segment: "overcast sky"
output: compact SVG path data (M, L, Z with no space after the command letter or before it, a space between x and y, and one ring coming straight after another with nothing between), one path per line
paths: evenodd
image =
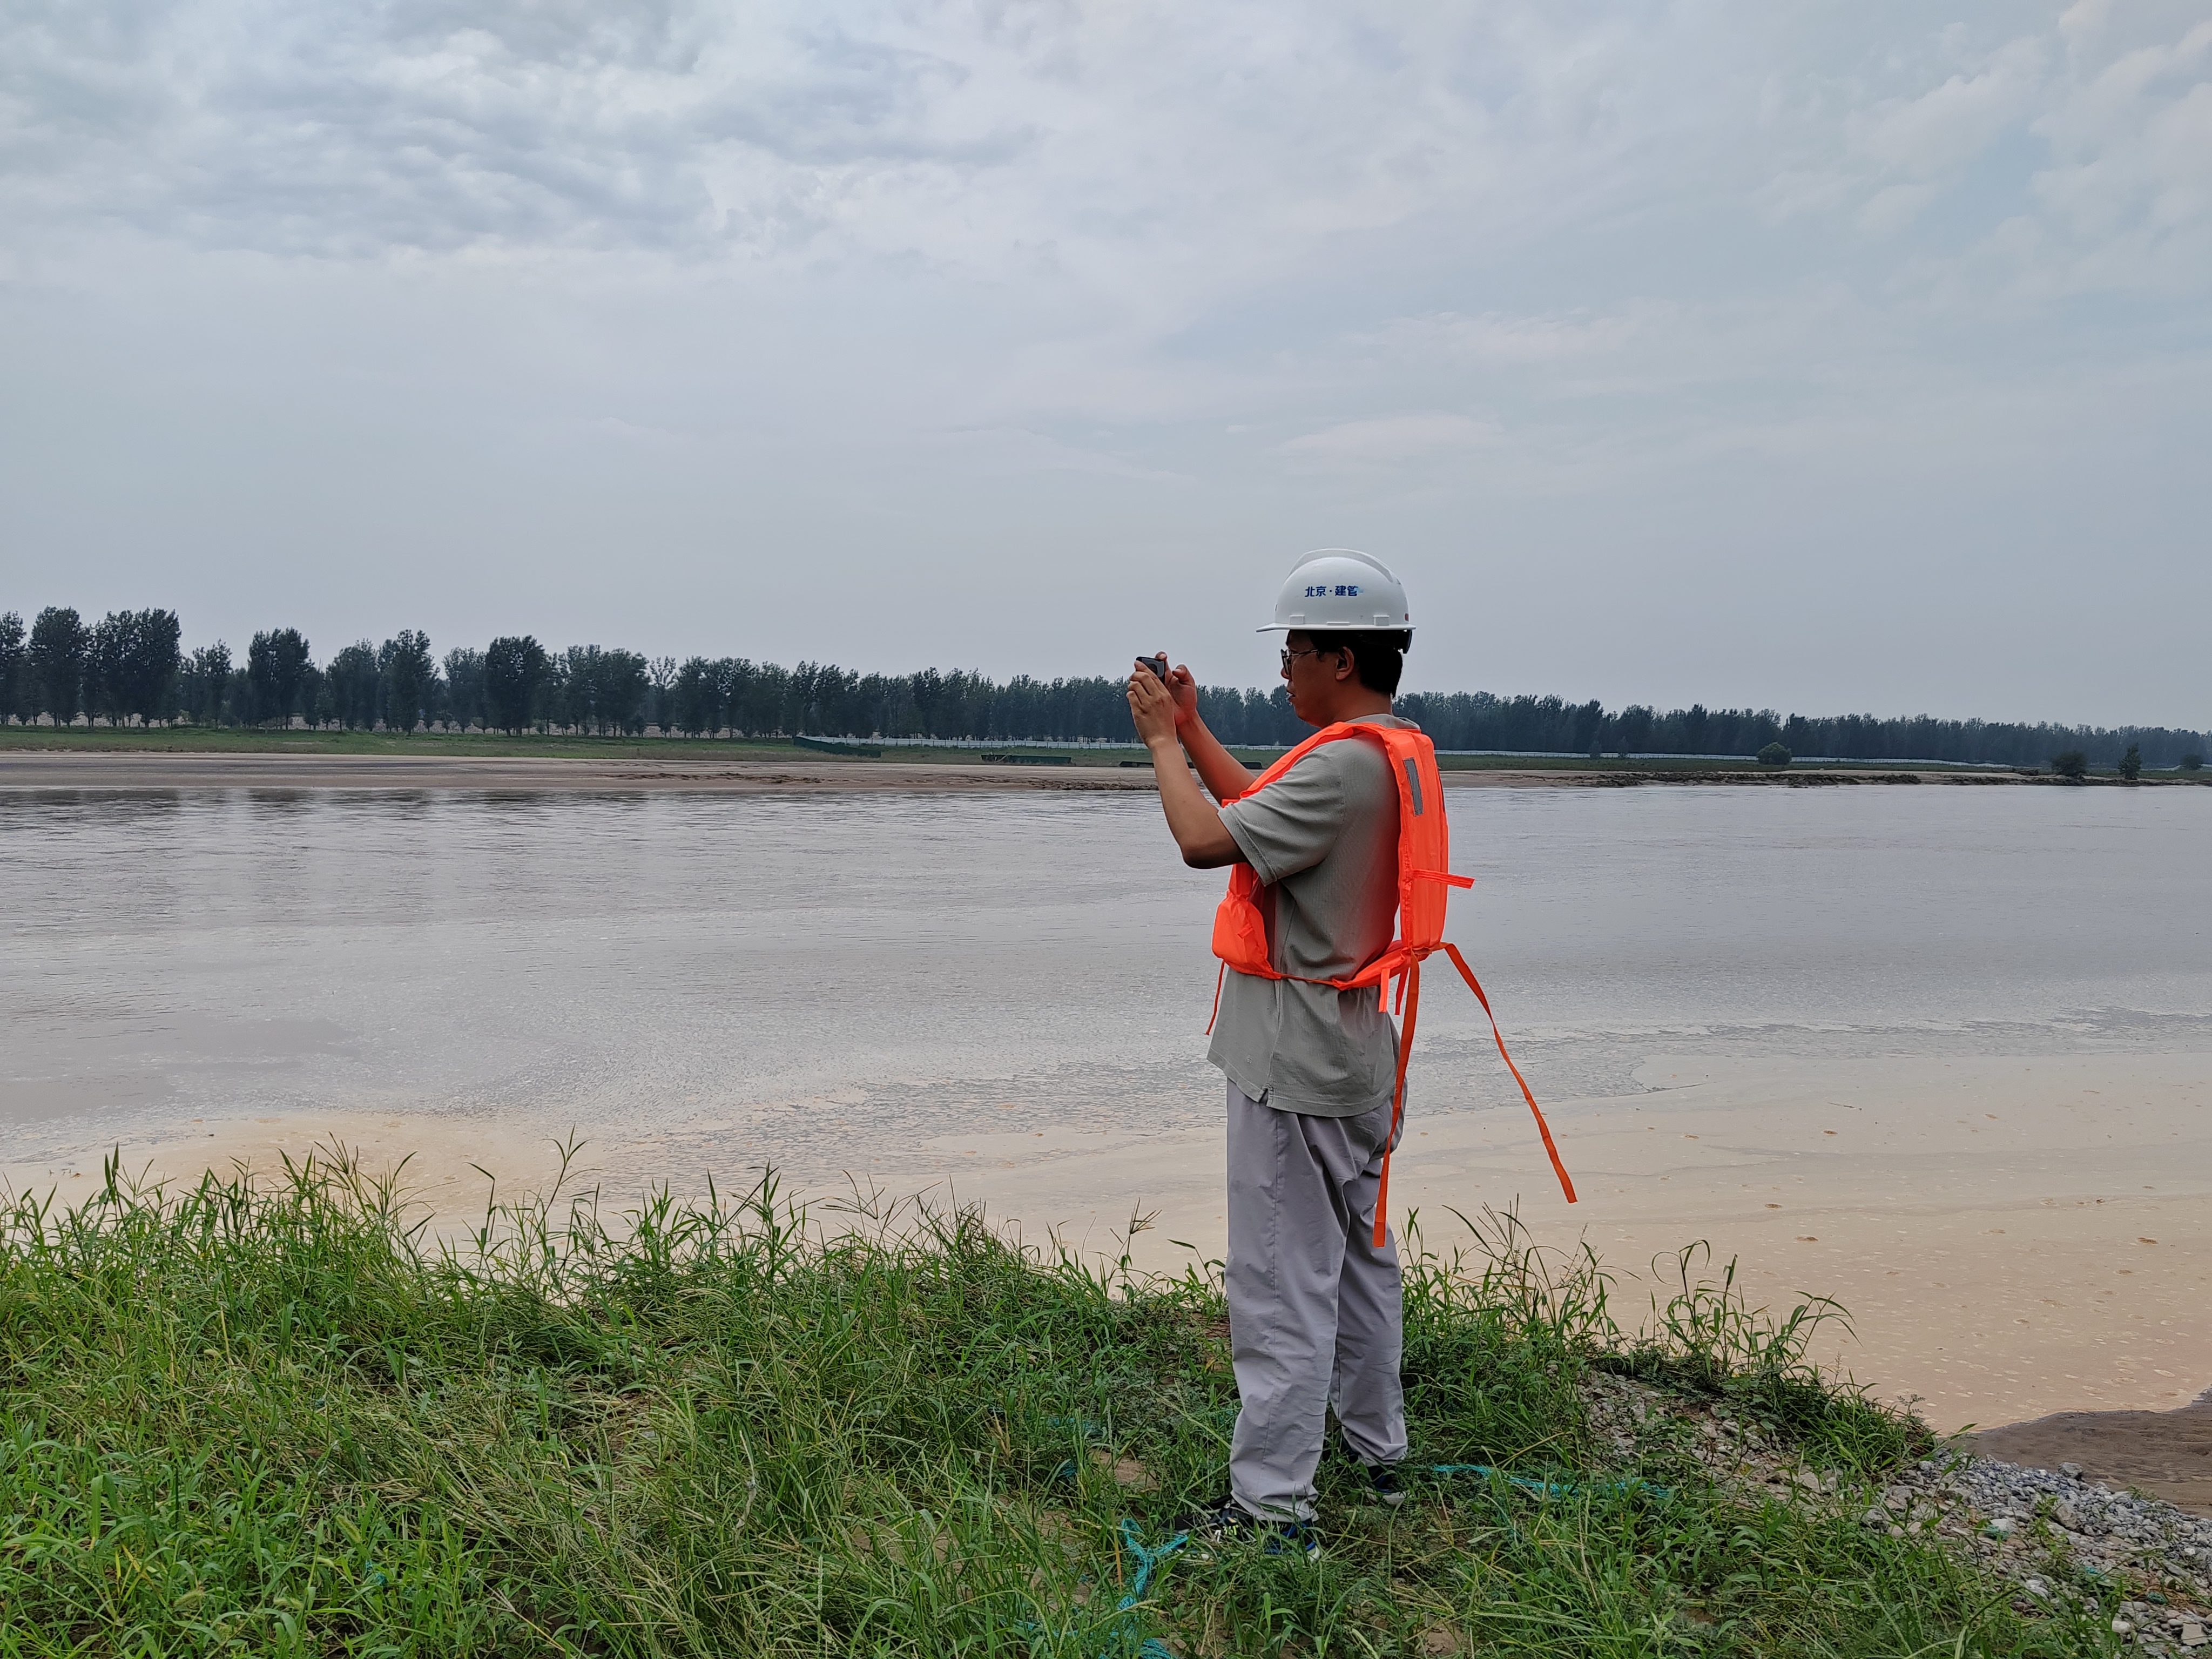
M10 0L0 11L0 608L175 606L190 642L297 624L321 658L353 638L421 626L440 650L511 630L663 653L1051 673L1117 672L1136 648L1164 646L1211 681L1265 682L1274 646L1251 633L1302 549L1364 547L1407 580L1420 627L1408 684L1648 701L2207 725L2212 569L2212 20L2203 2L1680 3L992 3L705 7L613 0Z

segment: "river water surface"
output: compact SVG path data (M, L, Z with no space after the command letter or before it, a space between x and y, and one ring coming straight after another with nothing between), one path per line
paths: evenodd
M730 1161L828 1168L872 1145L926 1140L990 1108L1021 1115L993 1121L1168 1129L1212 1120L1220 1085L1201 1059L1213 975L1206 936L1220 878L1182 868L1149 795L578 795L214 789L150 793L19 792L0 798L0 1121L17 1143L126 1135L146 1122L312 1108L488 1115L550 1132L711 1128ZM1536 1090L1553 1100L1626 1094L1649 1053L1771 1057L2212 1051L2212 791L1934 787L1454 790L1456 865L1478 884L1455 901L1454 924ZM1519 1109L1468 1000L1447 975L1425 1000L1420 1075L1425 1112Z

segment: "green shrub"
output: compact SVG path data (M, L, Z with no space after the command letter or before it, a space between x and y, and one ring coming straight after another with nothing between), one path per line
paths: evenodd
M2077 749L2064 751L2051 757L2051 766L2054 774L2070 783L2081 783L2088 774L2088 761L2085 751Z
M1780 768L1788 766L1794 759L1791 751L1778 740L1765 744L1758 753L1757 761L1763 766Z

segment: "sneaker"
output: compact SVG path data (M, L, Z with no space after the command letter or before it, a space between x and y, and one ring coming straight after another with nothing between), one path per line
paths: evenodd
M1394 1508L1404 1504L1407 1492L1397 1464L1372 1464L1364 1466L1372 1497L1376 1502Z
M1297 1520L1264 1520L1255 1516L1232 1498L1186 1518L1180 1525L1198 1543L1221 1545L1259 1541L1265 1554L1297 1553L1308 1560L1318 1560L1322 1552L1318 1529L1310 1522Z

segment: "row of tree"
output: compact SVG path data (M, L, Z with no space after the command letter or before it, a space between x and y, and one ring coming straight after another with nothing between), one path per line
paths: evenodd
M104 716L112 724L131 720L144 723L175 719L181 628L176 612L159 610L116 612L88 627L73 610L55 607L41 612L27 633L17 613L0 614L0 718L28 719L56 710L64 724L79 715Z
M0 614L0 720L224 726L291 725L409 732L425 727L605 734L660 734L1128 741L1133 737L1120 675L998 681L966 671L871 674L805 661L792 668L738 658L650 659L624 649L579 645L555 653L526 635L436 655L420 630L344 646L319 665L297 629L255 633L241 665L222 641L185 653L174 611L117 611L89 624L69 608L48 607L27 629L17 613ZM2204 733L2159 727L2098 728L1850 715L1819 719L1754 709L1656 708L1485 693L1405 693L1396 705L1445 749L1535 753L1753 756L1777 742L1794 754L1869 760L1925 759L2040 767L2057 753L2079 750L2094 766L2114 766L2132 745L2146 766L2170 768L2205 751ZM1292 744L1308 734L1279 684L1270 690L1202 687L1201 714L1224 741L1249 747Z

